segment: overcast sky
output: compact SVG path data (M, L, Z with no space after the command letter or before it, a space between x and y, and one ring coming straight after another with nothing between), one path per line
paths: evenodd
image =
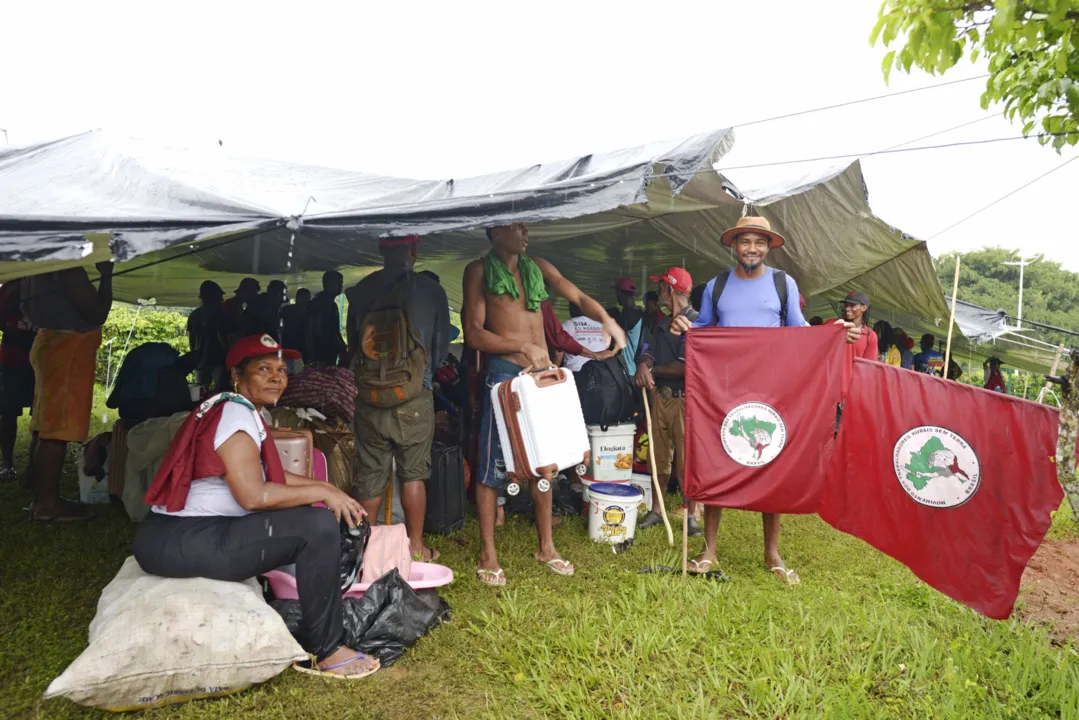
M686 135L797 111L982 74L985 68L964 61L944 77L894 75L886 87L879 66L885 50L867 45L878 4L873 0L636 3L588 1L529 3L496 2L291 3L59 3L40 0L0 9L6 31L0 47L0 122L12 147L98 128L192 144L223 143L232 152L426 179L460 177ZM936 233L1075 155L1074 149L1061 156L1031 140L873 157L863 161L872 207L884 220L930 242L933 253L998 245L1044 254L1079 272L1079 243L1075 228L1078 161L937 238ZM979 108L983 79L860 105L736 129L736 147L720 164L725 167L879 150L981 118L982 122L916 144L921 145L1018 136L1021 128ZM808 170L793 165L754 171L753 179Z

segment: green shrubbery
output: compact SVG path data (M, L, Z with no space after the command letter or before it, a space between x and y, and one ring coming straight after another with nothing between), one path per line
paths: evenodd
M125 344L128 352L138 346L148 342L166 342L181 353L187 353L190 348L185 326L191 309L161 309L150 307L139 308L134 305L116 302L113 306L108 319L103 327L103 338L98 358L96 375L98 382L104 382L111 366L110 377L114 377L123 360Z

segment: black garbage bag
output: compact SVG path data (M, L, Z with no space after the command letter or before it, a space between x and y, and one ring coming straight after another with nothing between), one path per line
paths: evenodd
M435 589L415 591L406 583L397 570L393 569L371 585L361 598L346 598L344 606L345 641L348 646L378 657L384 667L390 665L427 632L450 618L450 607Z
M351 528L342 520L341 525L341 582L340 586L343 592L348 590L356 581L361 569L363 558L371 533L370 526L367 520L364 516L356 528Z
M361 598L344 598L343 605L345 641L347 646L378 658L383 667L388 667L430 630L450 619L450 607L435 589L414 591L402 578L395 568L375 582ZM290 632L299 640L302 615L298 600L276 600L271 605L282 617Z

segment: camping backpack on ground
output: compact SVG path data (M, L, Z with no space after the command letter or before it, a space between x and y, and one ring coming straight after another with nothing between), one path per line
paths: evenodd
M788 287L786 281L786 273L781 270L774 270L773 279L780 302L780 323L781 327L787 327L788 293ZM712 300L713 317L717 326L719 325L719 314L718 303L730 275L733 270L716 276L713 281Z
M620 358L613 357L606 360L592 360L584 364L580 371L574 374L585 422L589 425L598 425L605 429L615 425L633 420L637 410L637 394L634 390L629 377L623 367Z
M431 474L426 486L427 500L424 524L424 533L449 534L462 528L466 517L467 509L467 500L463 451L460 447L435 442L432 447L431 466Z
M427 359L427 354L405 307L406 293L413 288L412 273L408 272L388 289L383 299L375 303L362 319L359 330L360 349L353 367L359 392L358 399L366 404L381 408L395 407L414 397L422 391Z

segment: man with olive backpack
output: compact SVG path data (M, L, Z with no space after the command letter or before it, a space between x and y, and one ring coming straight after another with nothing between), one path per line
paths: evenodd
M435 424L431 375L448 353L450 327L447 295L439 283L413 270L417 258L418 236L379 239L379 247L384 259L384 267L363 279L349 291L348 334L351 362L358 390L354 425L356 454L354 465L353 492L370 517L377 518L394 466L403 486L402 503L413 558L427 563L437 559L438 553L423 545L423 531L427 500L425 484L431 474L431 455Z

